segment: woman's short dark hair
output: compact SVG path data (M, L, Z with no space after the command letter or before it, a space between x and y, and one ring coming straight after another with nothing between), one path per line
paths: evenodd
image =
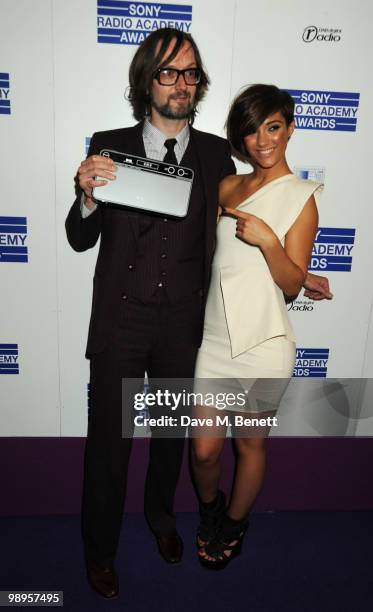
M246 88L236 97L231 106L226 123L227 135L229 141L235 154L241 159L249 159L244 143L244 137L251 134L255 133L259 127L265 120L269 116L277 112L281 112L286 122L287 126L294 120L294 103L293 99L288 92L280 89L273 85L255 84Z
M191 46L195 55L196 65L201 74L201 78L196 88L196 93L194 107L191 113L190 119L193 124L197 106L204 96L208 88L209 82L209 78L204 68L198 48L194 40L190 34L181 31L173 28L161 28L151 33L140 46L133 57L129 70L129 88L128 99L132 105L134 117L139 121L143 119L149 113L150 103L150 98L149 93L152 87L153 75L158 69L168 65L176 56L183 44L187 41ZM175 43L170 54L166 58L164 56L169 46L173 40Z

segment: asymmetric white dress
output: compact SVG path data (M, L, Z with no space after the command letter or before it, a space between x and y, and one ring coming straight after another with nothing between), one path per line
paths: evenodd
M222 215L217 228L217 244L213 261L211 281L206 308L203 341L197 357L195 376L195 393L225 393L240 394L240 401L226 406L227 410L255 413L276 409L291 377L295 362L295 338L289 319L283 293L273 280L263 254L258 247L246 243L235 237L236 219L227 215ZM320 183L300 179L291 173L268 183L241 203L236 209L258 216L270 226L283 244L286 234L297 218L312 193L317 200L322 188ZM244 391L246 400L241 403Z

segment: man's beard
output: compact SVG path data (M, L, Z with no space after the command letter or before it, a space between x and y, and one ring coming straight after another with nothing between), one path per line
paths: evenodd
M151 96L151 106L155 108L161 116L167 118L176 120L189 118L194 108L194 106L191 101L190 96L184 96L183 99L188 103L183 106L178 109L178 110L171 107L171 104L168 102L163 105L158 105ZM170 97L174 99L181 96L175 96Z

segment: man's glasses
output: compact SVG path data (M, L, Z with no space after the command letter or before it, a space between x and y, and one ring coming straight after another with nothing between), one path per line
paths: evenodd
M160 85L169 86L175 85L180 75L182 75L184 79L185 85L197 85L200 81L201 77L201 73L198 69L192 68L181 70L169 68L162 69L158 69L152 77L157 80Z

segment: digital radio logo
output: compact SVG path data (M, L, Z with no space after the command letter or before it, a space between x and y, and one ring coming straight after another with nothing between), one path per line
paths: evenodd
M88 155L90 143L91 141L91 137L85 137L85 152L86 156Z
M303 377L326 378L327 374L327 368L329 356L329 349L325 348L296 348L296 360L293 373L293 377Z
M302 38L305 43L310 43L314 41L323 42L330 42L335 43L340 41L341 39L342 30L338 28L329 28L312 26L308 26L303 30Z
M10 90L9 73L0 73L0 114L11 114L10 97Z
M316 239L312 251L311 260L309 270L314 271L316 270L341 272L350 272L352 265L352 250L354 246L355 238L355 229L332 228L321 227L317 229Z
M293 97L295 104L295 124L298 129L323 130L330 131L348 131L355 132L357 123L357 113L359 105L360 93L350 93L321 91L299 90L287 89L288 93Z
M140 45L151 32L160 28L171 27L186 32L190 32L192 21L192 6L190 5L156 3L152 2L132 2L124 0L97 0L97 31L99 43Z
M287 304L287 310L290 312L311 312L314 310L316 302L307 298L303 299L299 299L293 300L293 301Z
M27 221L26 217L0 217L0 262L7 263L11 262L22 263L28 263L28 248L25 244L27 236Z
M294 170L295 175L301 179L310 180L323 183L325 182L325 168L319 167L295 167Z
M18 344L0 344L0 375L5 374L19 374L18 351Z

